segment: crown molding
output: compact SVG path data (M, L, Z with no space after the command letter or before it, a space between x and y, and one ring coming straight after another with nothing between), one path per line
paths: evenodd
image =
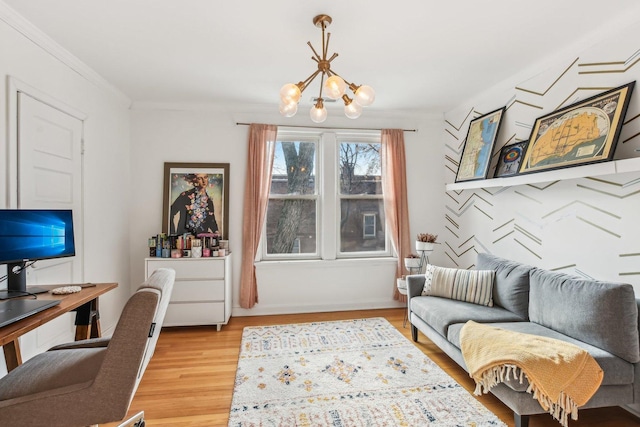
M130 106L131 101L126 95L110 83L94 70L52 39L29 21L1 0L0 1L0 21L2 21L21 34L26 38L91 83L97 87L116 96L123 102Z

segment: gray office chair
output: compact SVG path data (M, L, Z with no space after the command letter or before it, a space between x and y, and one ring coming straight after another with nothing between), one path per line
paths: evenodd
M92 425L123 420L147 365L154 351L169 301L175 278L175 272L170 269L158 269L130 298L124 308L111 338L99 338L74 342L57 346L28 360L0 380L0 426L64 427Z

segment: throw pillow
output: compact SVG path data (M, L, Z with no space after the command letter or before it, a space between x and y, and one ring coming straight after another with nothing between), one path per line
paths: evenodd
M493 306L492 291L495 274L495 270L469 270L439 267L434 265L428 264L426 268L425 277L425 282L423 288L422 295L427 295L436 296L468 302L486 306Z

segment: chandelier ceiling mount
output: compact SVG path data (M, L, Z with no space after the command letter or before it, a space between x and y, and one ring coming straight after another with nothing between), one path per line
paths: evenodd
M331 68L331 63L339 54L334 52L328 59L327 55L331 33L325 33L326 28L332 23L332 19L329 15L321 14L313 18L314 25L322 29L322 56L315 50L311 42L307 42L313 53L312 60L317 63L317 70L306 79L295 84L291 83L285 84L280 91L280 113L286 117L292 117L297 113L298 103L302 93L317 76L321 74L321 81L319 94L310 112L311 120L317 123L325 122L328 112L324 106L323 90L326 97L332 100L342 99L344 103L345 115L353 120L361 115L362 108L372 104L375 98L375 92L370 86L364 85L359 86L346 81ZM353 91L353 99L345 93L347 89Z

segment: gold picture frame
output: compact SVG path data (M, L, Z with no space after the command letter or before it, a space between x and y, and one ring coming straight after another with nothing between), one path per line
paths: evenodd
M531 173L612 160L635 82L630 83L588 98L540 117L535 121L524 157L520 166L520 173Z

